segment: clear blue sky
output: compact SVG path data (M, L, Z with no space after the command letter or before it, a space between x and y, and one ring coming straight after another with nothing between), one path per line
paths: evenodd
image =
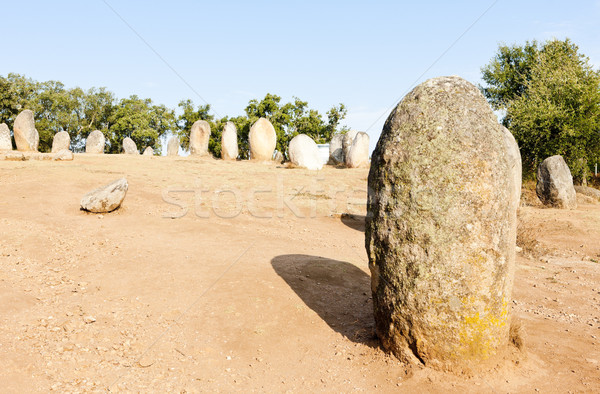
M121 98L134 94L174 108L180 100L190 98L197 104L208 102L218 116L241 114L250 99L263 97L267 92L279 94L286 102L296 95L324 114L332 105L342 102L350 109L344 124L370 134L373 148L389 111L414 84L439 75L458 75L474 83L480 83L480 70L494 55L499 43L520 44L532 39L571 38L590 59L597 69L600 64L600 1L514 0L446 1L305 1L301 2L227 1L106 1L127 23L123 22L103 0L58 1L3 2L0 29L2 40L0 74L19 73L40 81L60 80L68 87L106 87ZM129 28L128 23L176 72L169 67Z

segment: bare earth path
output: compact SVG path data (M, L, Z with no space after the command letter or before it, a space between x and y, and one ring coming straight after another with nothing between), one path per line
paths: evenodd
M383 352L373 335L369 274L364 247L364 222L367 171L327 167L319 173L254 163L180 158L76 155L74 162L0 161L0 385L2 392L89 392L93 391L134 392L266 391L273 392L323 391L530 392L599 392L600 386L600 204L583 199L575 212L521 206L522 223L548 253L539 259L518 254L513 308L524 329L525 351L482 374L460 376L423 369L409 369ZM79 199L88 191L125 175L131 185L122 210L103 215L88 214L79 210Z

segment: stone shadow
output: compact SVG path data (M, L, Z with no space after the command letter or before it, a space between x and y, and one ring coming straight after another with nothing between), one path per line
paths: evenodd
M363 232L365 231L365 224L366 216L362 215L358 215L346 213L341 214L341 220L343 224L355 230Z
M379 343L375 335L374 321L370 285L370 276L360 269L350 263L316 256L295 254L277 256L270 262L278 275L282 277L307 306L317 313L332 329L353 341L373 347L378 347Z

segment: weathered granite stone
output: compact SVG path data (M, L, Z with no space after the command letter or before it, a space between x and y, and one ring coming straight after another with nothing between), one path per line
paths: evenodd
M139 155L139 152L135 143L131 138L127 137L125 138L124 138L122 143L123 147L123 154Z
M36 152L38 150L39 140L39 135L37 129L35 128L34 113L30 110L24 110L15 119L13 132L16 145L18 151L24 151L22 152L32 151Z
M8 127L5 123L1 123L3 124L0 124L0 151L8 151L12 150L12 143L11 138L10 131Z
M274 151L276 146L277 138L275 130L270 121L265 118L259 118L252 126L249 133L250 156L251 160L266 161L272 160Z
M461 370L492 356L509 343L510 304L514 272L515 258L516 210L517 206L515 164L504 131L479 89L459 77L442 77L429 80L418 86L404 98L387 119L372 159L368 182L369 190L365 239L371 274L376 330L383 346L405 362L428 365L436 368Z
M63 150L69 150L71 141L68 132L64 131L63 131L56 133L53 138L53 140L51 152L53 153L57 153Z
M359 132L355 137L353 143L348 152L348 154L345 158L345 163L348 168L352 168L369 167L369 145L370 139L367 133Z
M173 136L169 139L167 147L167 156L178 156L179 154L179 145L180 147L179 139L177 136Z
M332 138L330 142L329 149L329 164L335 165L344 163L343 148L343 142L344 134L335 134Z
M299 134L293 138L290 142L288 150L289 159L294 165L312 170L320 170L323 166L323 161L320 155L319 148L312 138L304 134Z
M224 127L221 138L221 158L224 160L236 160L239 154L238 142L237 137L237 130L233 122L227 122Z
M208 149L211 132L210 124L206 121L202 120L197 120L192 126L190 134L189 141L190 154L193 155L204 156L208 155Z
M128 184L126 178L121 178L105 186L101 187L86 194L81 201L81 209L91 212L98 213L105 213L113 211L120 207L126 195L128 188Z
M545 159L538 168L537 177L536 194L543 204L552 207L564 209L573 209L577 208L577 202L575 189L574 189L572 176L570 170L562 156L556 155Z
M88 136L86 140L86 153L93 154L103 154L105 145L105 137L102 132L98 130L93 130Z

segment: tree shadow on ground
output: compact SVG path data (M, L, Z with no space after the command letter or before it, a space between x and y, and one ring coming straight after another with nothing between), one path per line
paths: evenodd
M341 214L341 220L343 224L355 230L363 232L365 231L365 224L366 216L362 215L358 215L346 213Z
M277 256L270 262L278 275L283 278L296 294L332 328L352 341L374 347L379 347L375 334L369 275L350 263L309 255L292 254Z

